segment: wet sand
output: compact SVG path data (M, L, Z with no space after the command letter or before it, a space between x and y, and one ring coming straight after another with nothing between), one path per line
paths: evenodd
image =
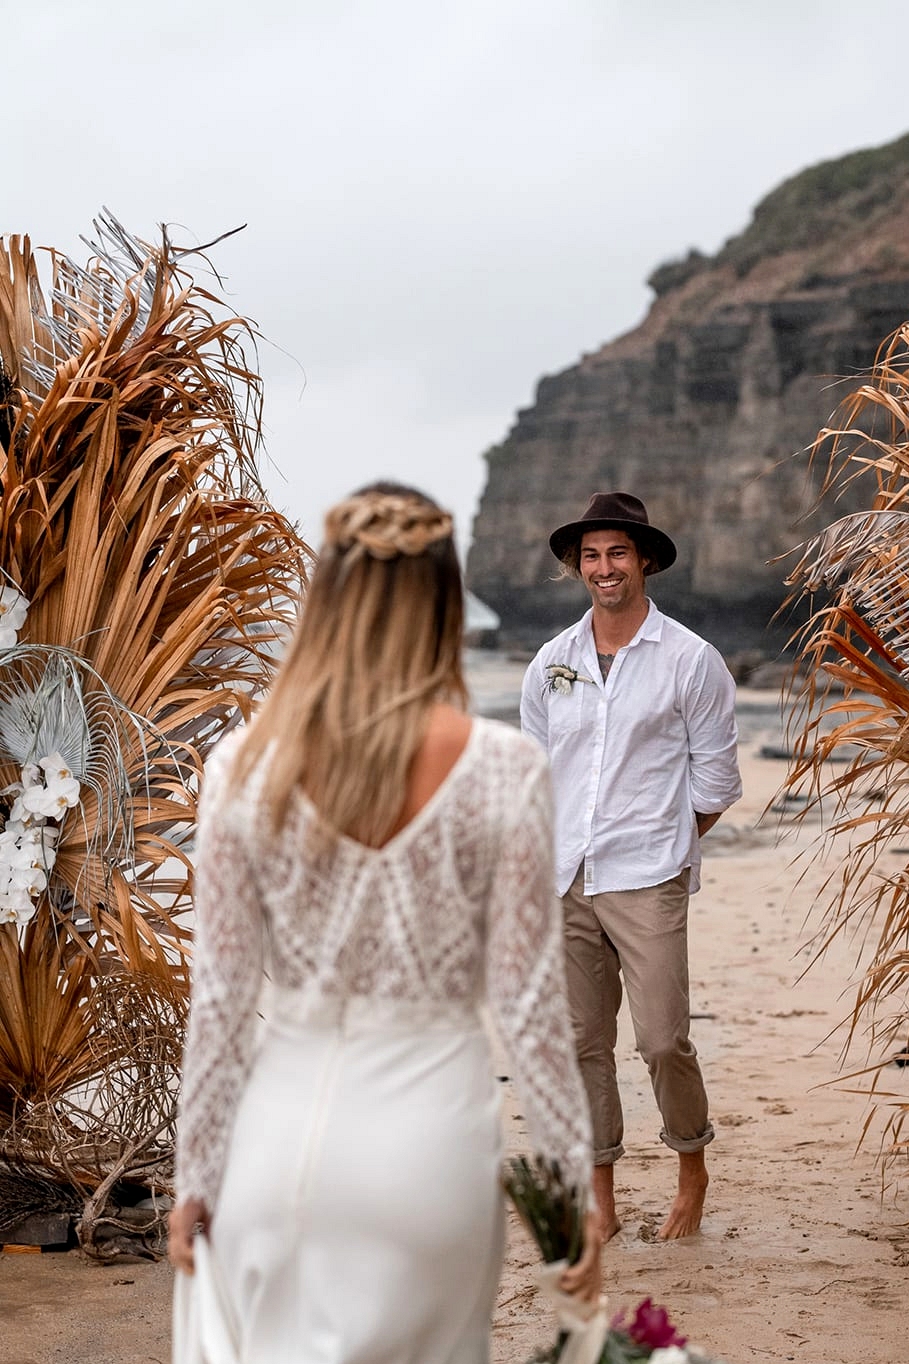
M704 840L703 888L691 904L692 1031L704 1066L717 1138L706 1151L711 1178L704 1226L699 1236L670 1244L654 1240L674 1192L675 1158L658 1140L659 1123L644 1067L636 1053L626 1012L620 1030L619 1070L626 1113L626 1154L615 1170L622 1232L605 1249L605 1288L612 1308L628 1307L647 1296L664 1305L692 1342L734 1364L750 1361L796 1360L803 1364L888 1364L905 1357L907 1270L909 1266L909 1199L882 1193L875 1138L856 1152L867 1105L837 1080L842 1031L830 1036L849 1009L857 948L845 942L812 966L804 923L817 903L825 868L804 861L820 828L815 820L796 830L790 816L761 818L782 780L785 764L758 757L760 749L783 741L773 694L742 692L739 701L744 797ZM527 1281L534 1255L516 1225L494 1333L498 1364L517 1364L551 1334ZM909 1072L890 1066L886 1073L888 1087L909 1097ZM522 1124L514 1118L517 1143Z
M773 694L741 692L740 711L745 797L705 840L704 884L691 909L692 1028L704 1067L718 1139L707 1150L712 1181L703 1231L696 1237L667 1245L653 1239L672 1198L675 1158L658 1140L659 1123L646 1076L623 1015L618 1061L626 1111L626 1154L615 1174L622 1230L606 1249L604 1283L612 1307L632 1306L648 1294L664 1305L691 1340L733 1364L793 1359L801 1364L890 1364L905 1356L909 1200L881 1193L874 1141L855 1152L866 1109L863 1099L835 1082L841 1038L831 1034L852 1003L845 986L855 966L855 949L845 942L797 980L812 958L803 927L825 874L823 868L792 863L818 833L816 823L795 832L787 816L779 843L776 819L760 819L783 776L784 764L758 757L761 746L781 742L779 721ZM165 1264L140 1263L98 1267L72 1252L62 1255L0 1255L0 1364L168 1364L170 1272ZM495 1364L522 1364L532 1350L550 1342L554 1327L531 1282L535 1256L512 1216L509 1252L495 1319ZM486 711L513 712L513 676L521 667L491 659L477 689L477 702ZM525 1144L519 1101L505 1084L508 1141L514 1150ZM909 1071L889 1067L890 1088L909 1094Z

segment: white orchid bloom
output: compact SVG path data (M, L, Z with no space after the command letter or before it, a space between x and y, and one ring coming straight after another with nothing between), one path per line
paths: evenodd
M45 781L48 783L73 779L73 772L57 750L39 760L39 765L45 775Z
M26 820L16 820L10 815L5 824L4 832L9 833L18 838L27 834L36 827L30 819Z
M10 627L15 630L21 629L25 622L30 601L17 589L9 584L5 584L0 590L0 625Z
M48 869L52 868L57 856L56 843L60 830L53 825L41 825L28 830L33 856L33 865L39 865Z
M56 842L61 830L47 820L60 820L79 800L80 784L58 751L49 754L38 763L25 764L22 769L22 782L15 783L2 794L18 792L0 835L0 923L27 924L35 914L37 900L47 887L48 877L56 861ZM5 627L0 614L0 638Z
M25 890L13 890L0 896L0 923L13 923L21 926L27 923L34 915L37 907Z
M46 794L48 802L51 803L50 808L45 807L44 813L49 817L56 819L62 819L66 811L79 803L79 783L73 779L71 783L56 785L48 788Z
M14 891L24 891L31 899L36 897L47 887L47 876L43 869L39 866L28 865L21 868L16 867L12 868L11 886Z
M79 800L80 783L73 777L59 779L55 777L49 781L47 786L39 785L28 787L14 803L10 813L12 818L33 819L37 817L58 819L62 818L68 808L75 806Z
M8 584L0 588L0 649L11 649L18 641L18 633L25 623L29 602L17 589Z
M22 838L12 847L4 849L5 856L4 861L7 865L15 870L22 869L29 869L35 865L39 865L40 853L39 845L30 839Z
M690 1364L690 1358L687 1350L674 1345L655 1349L650 1356L650 1364Z
M56 850L54 846L53 838L45 839L45 833L56 835L57 829L48 830L46 826L40 826L27 831L28 837L21 839L16 857L10 859L14 866L27 866L35 868L51 869L56 859Z
M6 828L9 829L11 825L23 828L32 821L33 816L27 809L23 801L24 791L14 799L6 824Z
M80 784L59 753L56 752L40 760L40 766L44 772L48 792L55 796L61 811L76 805L79 800Z
M11 815L25 820L30 817L57 818L67 807L66 801L61 802L57 793L41 785L36 785L26 789L13 805Z
M37 826L16 835L5 830L0 836L0 903L3 895L24 890L34 897L46 888L48 875L53 869L57 856L52 837L59 831Z
M28 896L24 896L15 907L15 917L13 921L20 927L25 926L35 915L37 906Z
M8 825L0 834L0 862L12 860L15 854L20 853L28 859L28 865L51 866L56 857L56 843L60 830L52 824L17 825L12 829Z

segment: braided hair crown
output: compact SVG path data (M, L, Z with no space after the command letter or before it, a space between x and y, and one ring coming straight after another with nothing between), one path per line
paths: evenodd
M340 553L386 560L401 556L419 556L433 543L452 537L453 531L452 516L421 496L407 492L386 492L370 489L360 493L356 493L330 510L325 520L325 541Z

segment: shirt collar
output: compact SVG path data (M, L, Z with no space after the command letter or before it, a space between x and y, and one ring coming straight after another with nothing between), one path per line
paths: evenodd
M658 641L661 637L664 618L663 613L659 611L652 599L648 599L649 608L648 613L638 631L627 647L632 647L642 641Z
M592 634L592 608L591 606L569 631L569 639L580 646Z
M656 606L652 599L648 599L648 613L635 635L626 647L631 648L643 641L657 641L661 638L664 616ZM570 638L581 647L587 640L592 638L592 606L575 625L570 633Z

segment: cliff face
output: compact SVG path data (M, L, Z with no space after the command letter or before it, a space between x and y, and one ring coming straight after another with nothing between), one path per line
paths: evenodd
M547 547L549 531L578 517L592 492L619 488L644 498L651 518L679 545L678 563L650 584L658 605L728 650L781 643L787 633L783 625L768 633L768 622L784 597L785 564L767 564L807 536L817 519L800 520L816 499L820 470L810 477L804 450L827 421L843 390L841 380L869 367L882 340L909 316L909 135L895 144L814 167L781 186L757 207L751 226L710 259L695 253L659 268L649 281L658 297L641 326L538 386L534 406L521 412L504 442L487 453L488 481L475 522L467 569L470 588L502 616L504 637L534 644L575 618L588 602L583 588L551 581L557 566ZM830 519L851 509L842 501L817 513ZM855 505L866 505L867 490L855 490Z

